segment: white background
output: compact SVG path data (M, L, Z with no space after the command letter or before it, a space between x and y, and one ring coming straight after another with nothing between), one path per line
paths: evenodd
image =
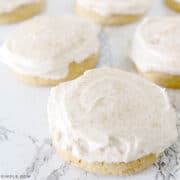
M179 142L165 153L159 161L148 169L143 172L133 176L121 178L119 177L106 177L94 175L80 170L68 165L56 156L50 142L49 137L46 106L50 88L33 87L22 83L21 81L17 80L13 73L4 65L0 64L0 179L3 179L1 175L15 175L28 174L32 177L28 178L34 180L45 180L43 179L52 180L65 179L69 180L73 179L88 180L100 180L104 179L111 180L121 179L130 180L148 180L155 179L159 180L164 179L180 179L180 148ZM112 27L108 27L102 28L102 32L100 37L102 45L101 48L101 55L98 67L103 66L110 66L130 70L130 63L127 57L128 45L135 28L139 22L131 25ZM42 15L57 15L73 13L73 0L49 0L46 11ZM159 15L174 15L175 13L167 8L161 0L155 0L152 9L148 14L152 16ZM180 105L177 104L180 100L180 92L177 90L168 90L168 93L173 104L177 111L180 109ZM0 26L0 46L8 35L17 25Z

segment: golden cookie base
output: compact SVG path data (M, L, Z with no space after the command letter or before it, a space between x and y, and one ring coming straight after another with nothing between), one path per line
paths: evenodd
M41 0L40 2L36 3L29 4L27 5L23 5L15 9L14 11L6 13L1 13L0 16L0 24L14 23L20 21L22 21L35 15L39 13L44 9L46 2L45 0Z
M113 15L109 17L99 15L98 13L91 11L85 9L76 3L75 8L76 13L81 16L86 17L90 19L92 19L97 23L103 25L121 25L131 23L138 20L139 19L144 15Z
M154 154L151 154L143 157L137 160L126 163L120 162L122 163L102 163L98 162L94 163L87 163L86 161L75 158L72 154L61 150L57 150L58 153L64 160L73 165L84 170L97 174L104 175L123 176L131 175L132 174L137 173L149 167L150 166L157 160L158 156Z
M142 72L138 69L136 67L137 72L142 76L158 85L162 86L166 88L169 88L176 89L180 88L180 76L176 75L172 75L160 72Z
M72 62L69 66L69 72L67 76L63 79L55 80L51 79L47 79L38 77L32 77L27 75L23 75L16 72L15 73L17 77L23 81L23 82L28 83L35 86L54 86L62 82L68 81L74 79L82 74L87 70L92 68L96 65L98 57L98 53L91 56L85 60L81 63Z
M178 12L180 12L180 3L176 2L173 0L165 0L166 5L172 9Z

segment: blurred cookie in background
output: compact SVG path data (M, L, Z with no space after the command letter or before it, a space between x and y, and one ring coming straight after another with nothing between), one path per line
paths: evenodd
M44 9L46 2L45 0L0 0L0 24L13 23L24 20L33 16L39 13Z
M166 5L173 10L178 11L176 12L180 12L180 0L165 0Z
M121 1L113 0L109 0L103 1L105 0L76 0L75 3L75 10L78 15L86 17L92 19L98 23L100 24L107 25L119 25L124 24L131 23L137 20L143 16L148 10L151 6L152 0L119 0Z
M179 63L180 55L180 16L170 16L168 17L156 17L146 18L138 27L134 36L131 49L130 56L138 72L143 76L159 85L169 88L180 88L180 61Z
M0 50L0 54L2 62L8 65L16 74L20 79L24 81L33 85L55 85L61 82L74 79L88 69L93 68L96 64L98 58L99 50L99 41L98 36L100 28L95 24L79 17L72 16L50 17L46 17L40 16L20 24L9 36L5 42Z

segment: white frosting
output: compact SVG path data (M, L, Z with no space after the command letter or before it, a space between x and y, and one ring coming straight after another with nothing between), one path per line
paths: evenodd
M87 9L88 10L92 10L104 16L108 16L118 14L139 14L144 14L149 8L153 0L77 0L78 5L79 5L82 7Z
M136 65L141 71L146 72L152 71L157 72L162 72L175 75L180 75L180 20L179 16L170 17L160 17L146 18L142 24L138 28L135 34L134 39L132 45L131 52L130 56Z
M60 17L39 17L28 21L20 25L9 37L1 49L0 55L3 62L7 64L15 70L20 73L27 74L27 75L40 77L51 79L60 79L66 77L68 70L69 65L72 61L81 62L90 56L98 52L99 46L98 36L99 28L94 24L90 22L80 18L72 16L64 16Z
M149 154L154 153L158 154L175 142L177 137L176 120L176 115L174 110L170 104L164 89L157 86L136 75L116 69L106 68L101 68L88 71L78 79L64 83L52 89L49 99L48 110L48 114L51 133L53 134L55 146L71 153L78 158L90 162L128 162Z
M41 0L0 0L0 13L5 13L10 12L23 5L26 5L27 4L39 2Z
M180 0L173 0L176 2L180 3Z

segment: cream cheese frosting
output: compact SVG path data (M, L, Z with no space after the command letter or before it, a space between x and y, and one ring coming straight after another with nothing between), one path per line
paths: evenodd
M98 52L99 46L98 35L100 28L93 23L77 17L73 16L64 16L60 17L39 17L28 21L22 24L13 32L10 35L2 47L0 51L1 60L12 68L17 72L28 75L32 76L45 78L52 79L58 79L65 78L68 73L69 64L74 61L78 63L83 61L90 56Z
M87 162L105 162L109 163L116 162L127 162L135 160L143 156L153 153L159 154L176 141L177 136L176 121L176 115L174 110L170 104L164 89L161 88L136 75L116 69L106 68L101 68L99 69L89 70L82 76L75 80L64 83L52 89L50 94L48 106L48 115L51 134L52 134L55 147L62 149L71 153L76 157Z
M39 2L41 0L0 0L0 13L6 13L10 12L23 5L26 5L27 4Z
M132 14L144 14L149 8L152 2L152 0L77 0L77 4L84 8L88 9L86 10L91 10L96 12L104 16L109 16L119 14L131 15Z
M170 74L175 75L180 75L180 37L180 17L176 16L169 17L158 17L146 18L142 23L137 29L136 33L135 33L131 49L130 56L138 68L143 72L161 72Z

